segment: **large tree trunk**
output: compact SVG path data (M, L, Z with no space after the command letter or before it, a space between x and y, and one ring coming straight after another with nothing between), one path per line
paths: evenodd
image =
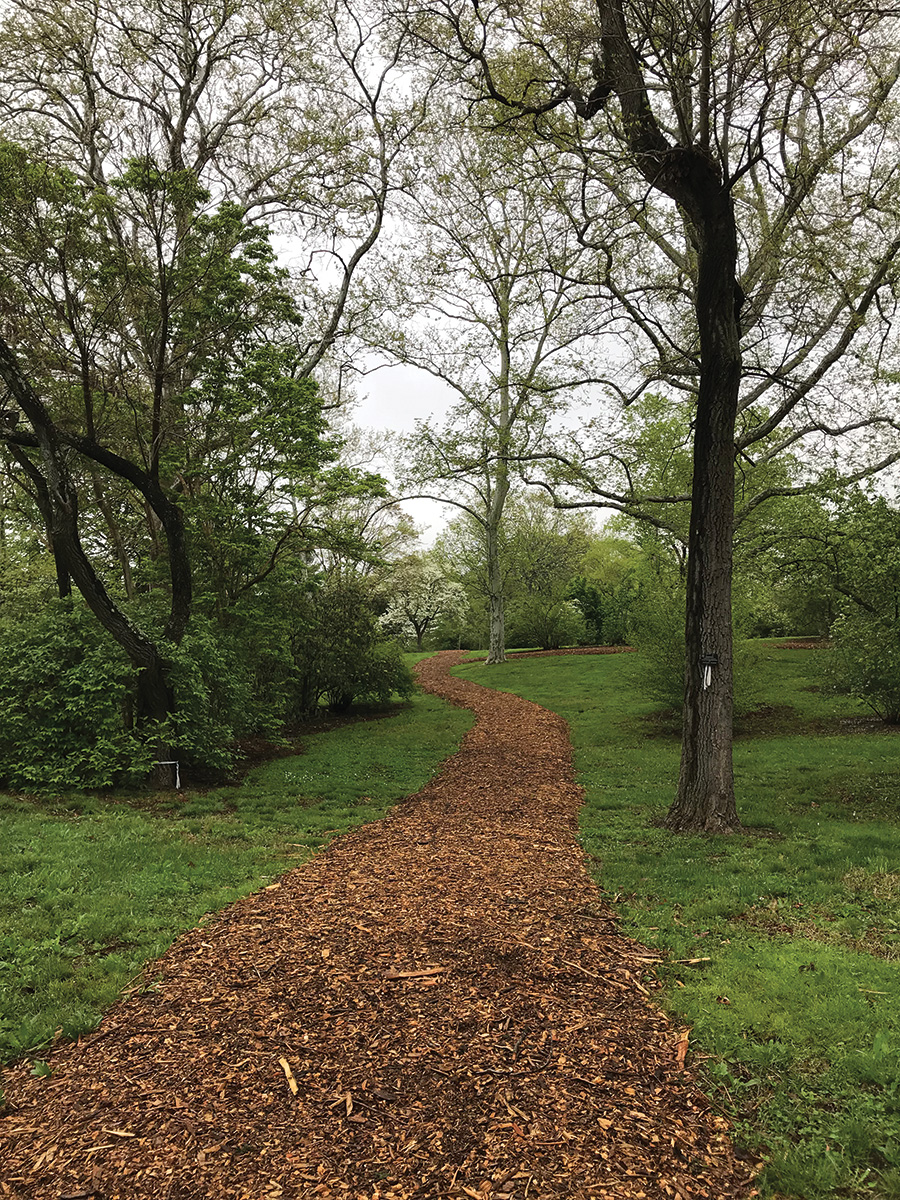
M728 834L740 828L735 802L732 759L733 657L731 595L734 506L734 435L741 370L739 310L742 296L736 281L737 240L731 199L724 186L710 202L705 221L695 226L699 256L696 302L701 351L701 374L695 426L692 502L688 552L686 619L686 661L682 751L678 793L666 819L668 829Z
M602 27L602 69L591 97L574 96L580 117L589 119L604 108L612 91L617 95L621 111L623 135L633 164L650 186L674 200L689 223L689 234L699 260L695 307L700 339L700 383L696 416L686 615L686 677L681 768L677 796L665 822L670 829L727 833L740 828L735 806L732 761L732 663L731 574L734 510L734 435L741 370L739 310L743 295L737 283L737 233L729 183L712 143L709 88L700 87L698 97L700 123L696 143L672 145L654 116L638 53L631 41L623 0L596 0ZM699 14L704 53L709 53L712 42L711 6L705 2Z

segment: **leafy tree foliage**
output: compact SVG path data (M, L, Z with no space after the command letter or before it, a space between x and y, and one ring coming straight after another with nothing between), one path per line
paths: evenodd
M460 584L448 578L433 555L410 555L391 562L381 586L388 607L381 616L381 623L385 630L400 635L414 635L417 650L423 650L426 636L443 622L455 620L463 616L468 605L464 590Z
M355 699L386 703L394 692L408 700L414 689L412 675L400 656L399 647L385 636L377 621L372 585L360 576L334 574L314 580L308 590L306 604L299 609L307 620L296 623L292 638L292 650L298 673L299 687L295 694L295 710L298 716L308 715L324 697L333 711L345 712Z
M834 612L830 630L835 644L834 678L838 685L850 691L888 723L900 724L900 510L886 498L857 489L820 508L816 520L807 526L804 537L795 539L789 555L785 555L781 566L795 590L820 596Z
M516 500L509 518L503 553L507 576L510 636L513 645L554 649L588 640L584 620L572 596L573 582L581 570L591 544L593 529L585 516L559 512L541 495L527 495Z
M632 615L639 593L637 569L640 558L638 547L631 541L612 535L594 538L580 567L582 573L576 576L570 587L571 598L580 610L586 624L591 641L599 645L624 645L629 641L632 625Z
M73 607L54 597L46 582L6 593L0 607L0 641L5 649L0 657L0 706L4 715L0 728L0 778L6 785L22 789L82 787L101 787L140 780L148 771L153 758L149 747L133 737L123 708L133 691L135 672L124 653L104 636L101 628L81 604Z
M615 390L626 401L658 379L691 393L694 403L686 624L687 681L679 788L667 821L671 828L727 833L739 829L731 757L732 681L731 597L735 458L787 423L783 446L805 437L857 430L870 416L844 413L823 382L852 350L871 367L887 341L900 236L896 220L898 172L893 109L900 69L893 47L896 23L892 11L833 4L811 21L803 11L708 2L686 11L640 0L604 0L559 11L528 2L515 8L453 0L426 0L416 6L419 34L432 52L456 65L481 97L503 107L529 140L536 131L555 158L566 145L581 169L568 203L583 237L607 252L605 286L620 311L622 338L634 348L632 367ZM622 266L606 216L612 193L620 216L642 235L645 253ZM739 415L754 411L749 428L738 430ZM890 412L875 419L890 426Z
M595 532L586 515L561 512L539 494L516 496L509 505L500 543L500 561L508 612L511 644L551 649L588 640L583 616L572 596L573 582L581 572ZM471 626L458 629L455 640L474 646L486 646L489 640L490 592L479 525L465 515L452 522L435 547L435 555L449 578L459 581L467 593L475 618Z
M271 732L305 705L296 695L298 625L275 619L267 602L316 591L316 556L339 547L356 559L373 555L337 516L341 503L384 496L381 478L338 462L341 442L327 429L326 402L310 377L355 319L350 283L379 234L401 156L423 112L414 86L392 87L402 45L340 3L294 14L199 1L173 6L162 0L137 8L75 2L71 7L10 4L3 13L0 103L8 139L0 145L0 243L3 247L0 373L8 392L0 432L5 447L4 522L10 521L9 493L17 494L16 539L39 535L55 560L58 596L71 606L72 644L85 647L73 586L136 671L125 686L138 759L155 736L153 757L221 764L234 737L254 729ZM324 283L309 269L293 280L278 263L270 241L273 224L331 267ZM334 613L306 602L297 609L308 644L321 636ZM344 693L385 695L385 683L353 677ZM328 682L309 685L315 697L335 691L341 666L332 664Z

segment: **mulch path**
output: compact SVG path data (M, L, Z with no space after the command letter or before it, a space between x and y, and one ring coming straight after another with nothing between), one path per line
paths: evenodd
M25 1063L5 1073L9 1110L0 1125L0 1196L118 1200L465 1197L475 1200L549 1200L553 1198L730 1198L751 1195L749 1166L734 1157L725 1127L679 1062L679 1030L650 1002L652 953L616 933L615 920L591 881L575 838L580 791L574 783L567 729L562 719L528 702L454 679L447 669L465 656L447 652L420 664L424 687L476 711L478 722L438 777L382 820L338 839L312 861L185 934L147 971L145 986L111 1009L97 1032L51 1053L52 1078L34 1079Z

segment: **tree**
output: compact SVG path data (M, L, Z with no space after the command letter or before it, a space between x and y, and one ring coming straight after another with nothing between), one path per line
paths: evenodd
M584 639L585 626L573 597L573 585L584 569L587 556L593 544L594 530L586 514L565 513L557 510L541 495L527 494L514 502L509 518L502 551L509 601L509 621L513 644L553 649Z
M584 164L583 229L589 236L591 188L619 196L623 216L642 231L648 255L670 269L679 287L670 291L666 277L650 279L643 295L668 297L661 312L636 301L629 278L604 280L658 363L658 378L676 379L695 396L686 614L686 677L681 766L677 796L666 821L670 828L728 833L739 828L733 786L731 590L735 457L792 415L803 416L804 404L874 316L876 348L898 245L895 194L897 167L891 105L900 67L893 49L894 16L841 3L816 12L705 1L689 11L640 1L609 0L548 15L543 8L447 3L419 8L416 25L424 42L468 71L480 95L519 117L557 150L563 141ZM778 363L779 372L744 382L743 343L746 339ZM799 430L857 429L857 418L832 423L816 415ZM863 252L856 258L831 240L836 210L841 233ZM735 437L742 404L748 427Z
M0 375L32 431L8 420L6 441L33 490L45 522L63 597L73 581L98 619L140 669L138 716L164 722L172 709L165 654L152 635L138 628L116 601L84 549L79 524L81 490L69 457L72 450L87 460L102 512L109 513L97 468L131 485L146 503L151 535L164 540L164 556L151 544L151 554L168 562L169 611L160 640L177 648L188 626L194 589L184 510L208 503L211 462L218 477L253 469L247 455L251 447L282 457L288 438L294 463L316 470L329 455L314 387L292 377L291 353L265 346L253 334L257 322L275 335L294 310L263 230L250 229L227 204L211 217L197 211L204 196L191 181L166 179L147 164L133 164L120 186L127 197L119 208L104 200L102 220L135 221L144 201L157 216L156 230L177 210L181 228L176 255L157 279L167 297L160 310L158 294L147 299L141 255L133 246L125 261L98 226L98 199L67 172L41 167L15 148L6 147L6 162L17 185L0 225L8 252L7 294L19 301L20 352L34 367L29 373L7 342L0 342ZM144 370L140 353L148 326L164 341L165 369ZM134 587L119 523L110 515L107 528L123 565L126 596ZM110 299L96 285L97 270L106 289L113 288L125 322L114 324L105 316ZM278 395L278 419L264 415ZM137 442L126 429L129 415L137 429ZM40 379L48 399L39 395L32 379ZM229 422L212 434L212 419ZM60 317L54 325L45 314L55 311Z
M442 620L457 618L463 614L467 605L465 594L460 584L448 579L434 557L425 555L412 555L390 562L386 575L381 585L388 606L380 618L385 630L403 633L412 630L416 640L416 648L421 651L427 634Z
M623 537L610 533L594 538L570 588L571 597L580 610L594 642L601 645L625 645L628 641L631 628L631 615L637 595L638 585L636 575L640 554L637 544Z
M560 222L541 181L530 174L531 163L513 158L519 147L488 136L452 111L443 112L439 136L430 145L416 191L403 208L408 242L402 251L392 250L395 270L403 281L400 304L383 328L379 346L395 360L416 366L444 381L459 397L442 428L424 421L401 448L400 482L406 492L441 500L467 512L481 531L490 619L488 665L505 660L504 595L500 548L503 516L511 486L511 464L539 447L551 416L561 408L568 393L591 382L594 369L585 350L603 324L593 303L596 288L575 279L576 267L587 254L566 222ZM439 483L438 494L426 489Z
M311 579L293 620L292 649L297 667L296 716L304 717L315 711L321 698L325 698L333 712L346 712L355 699L387 703L393 692L408 700L415 689L412 674L402 658L399 645L385 635L378 622L375 610L375 591L372 581L360 576L322 573Z
M804 597L817 596L831 618L828 629L834 641L832 673L838 685L854 694L887 723L900 724L900 510L886 498L857 487L818 506L818 511L808 513L804 526L788 544L777 548L772 567L782 581Z
M517 645L537 645L549 649L580 640L585 627L572 597L572 584L581 572L594 537L590 520L583 514L563 513L538 494L512 497L500 537L499 556L511 632ZM443 531L433 550L447 576L458 581L469 597L472 610L484 612L489 636L490 600L489 583L484 570L483 546L480 525L465 511ZM483 626L475 642L482 645L486 642Z
M380 233L410 136L422 119L423 103L407 79L394 88L404 38L389 41L380 22L365 22L340 0L309 15L201 0L183 5L156 0L148 6L83 3L42 8L13 3L4 13L0 106L10 143L2 149L3 218L0 223L7 265L0 368L10 402L0 432L16 464L16 482L29 491L41 512L64 596L73 581L99 620L140 669L140 715L161 722L172 712L169 652L186 635L196 588L186 523L220 525L228 504L235 579L222 583L231 600L266 575L303 523L284 514L308 511L313 479L337 451L325 438L321 401L308 379L365 314L351 303L353 276ZM169 616L158 630L136 623L107 583L106 544L114 546L126 599L134 596L136 564L141 558L168 562ZM294 235L310 258L297 286L275 264L266 225ZM340 480L335 472L319 491L332 495ZM106 529L92 520L95 505Z

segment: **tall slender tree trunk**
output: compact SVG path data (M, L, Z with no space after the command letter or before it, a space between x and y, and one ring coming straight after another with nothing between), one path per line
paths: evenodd
M506 662L505 639L505 603L503 573L500 558L499 535L499 516L495 521L489 516L486 527L487 574L489 607L489 645L486 666ZM508 491L508 481L504 480L505 488L503 499ZM502 501L499 510L502 512Z
M688 550L686 618L686 660L681 767L677 795L665 823L669 829L728 834L740 828L735 802L732 755L733 709L733 652L731 590L733 544L735 427L741 370L739 311L743 296L736 281L737 241L732 201L725 186L709 199L707 219L694 225L698 243L698 277L696 308L700 334L701 372L695 427L691 517Z
M490 498L485 519L486 559L489 606L489 646L485 665L495 665L506 661L505 640L505 601L503 573L500 552L500 531L505 503L510 489L509 474L509 453L511 420L510 381L509 318L510 293L508 280L505 289L500 290L498 297L498 315L500 327L499 350L500 356L499 385L500 404L497 416L498 452L492 480L490 468L488 472L488 490Z

